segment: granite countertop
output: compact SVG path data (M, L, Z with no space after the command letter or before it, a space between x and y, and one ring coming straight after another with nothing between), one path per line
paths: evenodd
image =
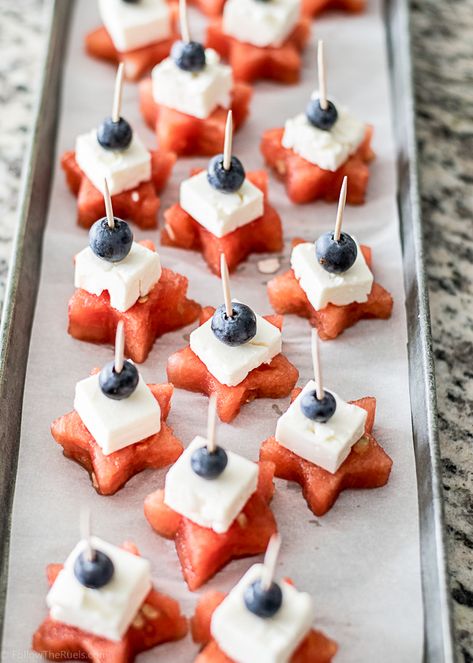
M439 419L450 577L453 602L457 656L462 663L473 663L473 424L473 389L468 385L473 376L473 237L471 233L473 214L473 0L420 0L411 2L411 12L421 187L438 392ZM0 0L0 197L0 310L2 305L15 220L22 161L29 134L41 50L44 43L44 5L50 0Z

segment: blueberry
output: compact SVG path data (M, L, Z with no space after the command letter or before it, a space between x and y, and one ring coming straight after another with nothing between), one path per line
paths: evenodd
M99 589L107 584L113 576L114 572L114 565L110 558L103 552L99 550L94 550L91 559L85 551L79 554L74 563L74 574L78 581L84 586L93 589Z
M133 234L128 224L124 221L114 216L114 229L109 226L107 218L104 217L93 224L89 232L89 245L95 255L109 262L118 262L126 258L130 251L133 243Z
M104 149L114 151L124 150L131 144L133 133L131 126L124 118L120 117L118 121L114 122L112 118L108 117L102 122L97 131L97 139L99 143Z
M181 69L188 72L200 72L206 67L206 58L204 46L201 43L192 41L186 42L180 40L174 43L171 50L171 57L175 64Z
M283 599L282 591L279 585L275 582L271 583L269 589L264 589L262 585L261 580L257 580L247 587L244 593L244 602L247 609L254 614L262 618L269 618L274 616L281 607Z
M228 462L228 458L227 454L223 448L217 446L214 451L209 452L206 446L203 446L193 452L191 459L191 466L193 471L199 476L206 479L213 479L217 478L222 474L226 467Z
M218 306L212 318L211 328L215 336L222 342L232 347L242 345L249 341L256 335L257 327L256 315L251 308L244 304L233 301L232 306L233 313L231 317L227 317L225 305Z
M245 179L245 170L240 160L234 156L231 157L230 167L227 171L224 167L224 154L219 154L212 158L209 163L207 177L210 184L216 190L226 193L234 193L240 189Z
M338 118L338 113L336 108L332 102L328 101L328 105L325 110L320 106L320 101L317 97L316 99L311 99L306 108L306 116L311 124L318 129L325 131L329 131L335 124Z
M116 400L121 400L129 397L135 390L139 381L139 374L135 365L129 361L124 361L122 370L119 373L115 371L115 362L111 361L104 366L100 372L99 377L99 384L102 392L109 398Z
M331 273L342 274L352 267L356 260L358 251L357 244L350 235L342 232L338 241L334 239L334 232L329 232L320 236L316 243L316 257L321 266L327 271Z
M334 397L330 392L324 391L324 398L318 400L316 391L312 390L305 393L301 400L300 405L302 413L309 419L321 423L325 423L332 417L336 410L336 402Z

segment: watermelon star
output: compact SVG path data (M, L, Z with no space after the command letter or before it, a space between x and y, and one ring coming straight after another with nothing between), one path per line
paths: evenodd
M271 79L282 83L291 84L299 82L302 63L301 54L310 36L310 20L306 18L300 18L293 31L282 45L277 47L260 47L247 43L241 42L223 32L221 17L210 22L207 33L207 46L214 49L229 62L233 70L235 80L249 83L258 79Z
M334 339L346 329L362 319L374 318L387 319L391 316L393 301L391 295L382 286L375 282L366 302L358 303L356 302L342 306L330 304L319 310L313 308L295 276L294 271L291 269L286 272L271 279L268 284L268 294L271 304L276 312L280 314L294 314L309 319L310 324L317 329L319 337L324 340ZM367 264L371 269L371 248L362 245L361 249ZM305 241L301 239L294 239L293 247Z
M282 353L275 356L269 364L263 364L248 373L245 379L236 386L228 386L219 382L210 372L205 365L188 346L168 357L167 372L169 381L176 387L208 395L215 394L217 398L217 411L221 421L228 422L233 420L239 412L242 405L258 398L282 398L290 394L298 378L298 371ZM205 307L200 317L200 326L213 316L215 309L211 307ZM281 329L283 320L281 316L264 316L270 323Z
M107 660L116 663L132 663L137 655L158 645L183 638L188 630L187 619L181 614L179 604L170 597L151 589L130 627L121 640L113 641L84 631L80 629L55 620L48 616L33 635L33 650L49 658L73 657L84 656L93 663L102 663ZM62 564L50 564L47 568L48 583L51 587L62 568ZM125 543L122 547L135 555L140 555L134 544Z
M204 594L197 604L195 614L191 621L192 636L195 642L203 647L195 662L197 663L232 663L231 659L221 650L211 634L211 622L213 613L226 597L225 592L211 591ZM304 639L290 659L290 663L330 663L337 652L338 645L320 632L312 629Z
M170 384L149 384L148 386L161 408L161 427L159 432L141 441L123 448L108 455L104 455L101 449L84 424L75 410L53 421L51 428L52 437L62 446L64 455L82 465L89 473L95 489L102 495L111 495L120 489L131 477L147 468L157 469L170 465L180 456L183 450L182 445L166 422L170 409L170 402L174 387Z
M162 244L201 252L212 272L220 276L220 265L221 255L224 254L230 272L234 271L238 265L252 253L278 252L283 249L282 227L281 220L277 212L267 201L268 181L268 174L264 171L247 172L247 179L264 193L264 212L262 216L248 223L221 237L217 237L191 217L179 204L175 204L165 212L165 225L161 236ZM190 175L198 174L202 169L194 169Z
M299 484L308 505L315 515L322 516L329 511L343 490L352 489L370 489L384 486L388 481L393 462L372 435L377 400L371 396L350 402L368 412L364 435L352 448L350 454L337 471L333 474L295 454L278 443L274 437L270 437L262 444L260 452L260 461L272 461L275 465L275 476ZM293 390L292 401L298 396L302 389Z
M341 10L350 13L361 13L365 8L366 4L366 0L302 0L302 10L303 14L312 17L317 15L326 10Z
M167 183L177 156L172 152L161 150L150 151L151 159L151 180L141 183L137 186L112 196L112 202L114 211L117 216L132 221L142 229L157 228L157 215L160 205L160 199L158 195ZM98 218L105 216L105 206L102 192L97 189L78 166L74 151L66 151L61 158L61 165L65 173L68 186L77 199L77 224L85 228L90 228Z
M274 473L274 464L260 461L259 466L258 487L228 530L224 533L217 533L211 529L200 526L169 508L164 502L164 490L158 490L147 496L144 506L145 515L151 526L159 535L175 541L177 553L180 560L183 576L190 590L194 591L202 585L229 562L233 559L260 554L264 552L272 535L276 532L277 526L273 515L269 507L274 491L273 477Z

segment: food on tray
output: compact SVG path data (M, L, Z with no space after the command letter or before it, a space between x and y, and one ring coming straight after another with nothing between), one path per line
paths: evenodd
M271 252L281 251L283 247L282 226L280 217L267 201L267 174L263 171L257 171L246 174L242 163L236 156L232 156L232 112L229 111L226 124L224 154L218 154L211 159L207 171L195 170L189 179L182 181L180 188L180 201L165 212L165 226L162 232L162 244L201 251L212 272L219 275L221 255L225 255L229 270L233 271L250 253Z
M324 389L318 356L317 335L312 331L312 349L315 379L308 382L304 388L295 390L292 403L287 411L278 419L275 435L264 442L260 452L260 461L270 461L274 463L276 476L300 484L309 508L318 516L322 516L331 508L341 492L347 489L365 489L383 487L388 481L393 462L372 435L377 400L369 396L352 402L346 402L335 393Z
M131 126L120 114L123 76L123 65L119 65L117 75L112 116L106 118L99 127L77 137L75 151L68 151L63 154L61 161L69 188L77 196L78 224L88 229L96 219L104 214L104 181L107 180L116 213L143 229L153 228L157 227L157 215L160 203L158 194L167 183L176 159L176 154L164 150L150 151L146 148Z
M88 53L97 58L115 63L123 63L126 78L135 81L139 79L155 65L167 57L177 36L177 14L176 5L165 0L98 0L99 10L103 25L85 36L85 46Z
M347 179L344 178L340 195L335 231L322 234L315 243L308 242L298 239L293 241L290 270L271 279L268 284L268 293L271 304L276 312L282 314L292 313L309 319L310 324L317 328L320 338L326 340L335 338L348 327L365 318L375 318L386 319L391 316L393 301L391 296L382 286L375 282L371 269L371 251L368 247L361 245L349 234L341 231L341 227L347 188Z
M288 196L295 203L306 203L320 199L330 202L336 201L344 177L348 175L349 181L347 200L350 204L360 204L364 203L369 177L368 163L375 157L371 147L372 128L350 115L347 110L328 100L326 89L323 43L319 41L318 54L319 92L311 98L305 112L287 120L284 128L271 129L264 132L261 144L261 151L268 165L272 167L276 175L284 182Z
M258 79L270 79L289 84L299 82L302 64L301 54L310 38L310 19L301 16L301 0L226 0L223 11L223 16L212 19L207 30L207 46L214 49L231 64L234 76L237 81L251 82Z
M274 578L280 542L278 535L273 535L269 543L263 564L254 564L228 594L216 591L206 592L199 601L192 622L193 639L204 648L196 659L196 663L256 663L330 663L337 651L337 644L321 633L312 629L314 607L312 599L308 594L298 591L290 580L284 579L278 582Z
M153 648L160 644L181 639L188 631L187 619L181 614L178 602L152 588L150 561L141 557L136 547L128 542L118 547L84 531L82 538L63 564L51 564L46 568L50 589L46 599L50 614L33 635L33 649L49 660L87 660L93 663L131 663L139 653Z
M133 362L124 359L124 323L120 321L117 327L115 359L104 366L101 371L94 371L91 376L76 383L73 411L53 421L51 428L52 435L57 443L62 446L64 455L80 464L89 472L94 487L101 495L110 495L120 489L130 478L147 468L162 468L174 462L182 452L182 445L166 422L170 409L170 402L173 391L172 384L146 384Z
M245 304L231 299L228 272L224 256L222 255L222 281L225 303L216 310L211 307L204 308L200 321L200 326L191 333L189 346L171 355L168 360L167 373L169 381L176 387L210 395L215 394L217 398L217 410L221 421L230 422L237 415L242 405L258 398L281 398L289 395L298 378L298 371L281 352L282 344L282 316L261 317Z
M276 523L269 506L273 493L273 465L269 463L254 463L239 455L216 444L215 431L216 409L216 399L213 395L210 400L207 439L197 435L167 474L164 490L158 490L147 496L144 507L145 515L153 529L163 537L174 539L184 578L191 590L196 590L232 559L259 554L264 551L272 534L276 531Z
M114 216L107 183L104 181L106 215L92 226L89 233L89 245L75 256L75 282L76 290L69 302L69 333L76 339L97 343L113 343L117 326L120 321L124 324L126 335L126 352L134 362L144 362L157 337L183 327L196 320L201 310L200 305L186 297L188 282L187 278L161 266L160 259L151 241L135 242L129 226L125 221Z
M191 40L187 22L185 0L180 2L181 28L181 39L173 45L171 55L153 69L151 78L142 82L140 86L141 109L146 122L156 133L159 147L165 150L171 150L180 155L213 155L219 150L224 141L225 124L228 110L232 110L236 129L240 127L248 115L251 92L251 88L245 84L234 82L231 67L222 63L217 52L210 48L205 49L201 43Z

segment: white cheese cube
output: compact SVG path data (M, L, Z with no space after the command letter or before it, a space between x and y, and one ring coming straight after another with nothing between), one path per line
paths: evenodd
M256 314L257 324L257 333L251 340L240 346L228 346L218 339L214 334L211 328L211 318L205 323L193 331L190 336L190 346L192 350L206 366L210 373L222 384L230 386L235 386L241 383L251 371L263 364L269 364L275 356L281 352L282 346L282 336L280 330L262 317Z
M133 306L140 297L146 296L160 279L162 271L159 255L155 252L134 241L131 250L126 258L118 262L110 262L97 257L88 246L75 256L75 277L74 284L76 288L81 288L94 295L98 296L105 291L109 293L111 306L119 311L124 312Z
M357 257L352 267L342 274L330 273L321 266L316 257L315 243L303 243L298 245L292 250L291 259L291 266L297 279L312 306L317 310L324 308L329 303L340 306L356 302L360 303L366 302L373 285L373 275L368 266L357 241L358 250Z
M116 641L121 640L140 608L151 588L150 564L147 560L108 543L96 537L91 537L91 547L107 554L114 564L114 573L109 583L100 589L93 589L83 586L74 575L74 563L79 554L86 549L86 542L82 541L77 545L67 559L50 590L46 600L53 619L101 637Z
M180 188L180 206L201 225L217 237L222 237L262 216L264 211L264 193L247 179L245 179L239 191L234 193L224 193L213 188L208 181L207 171L203 171L182 182Z
M311 125L304 112L286 121L282 142L283 147L292 150L307 161L325 170L336 172L358 148L365 137L366 125L354 118L343 108L337 106L338 118L333 127L327 132Z
M210 116L217 107L222 107L226 109L230 107L230 95L233 85L233 79L231 67L221 63L218 54L212 49L206 49L206 67L200 72L190 72L180 69L169 56L152 70L152 83L153 97L156 103L160 104L200 119L204 119Z
M263 576L263 565L257 564L252 566L213 613L211 624L211 632L219 647L228 657L238 663L288 663L292 655L311 629L313 618L313 601L309 594L301 592L285 581L279 582L284 600L280 609L272 618L261 618L249 611L244 604L244 594L247 587Z
M191 458L194 451L199 448L207 445L207 440L202 437L197 436L167 473L165 483L164 502L176 512L203 527L209 528L218 533L226 532L240 513L248 500L256 490L258 479L258 465L237 454L227 450L228 460L227 466L220 476L210 480L199 476L191 468Z
M325 423L321 423L310 420L303 413L300 406L303 395L317 387L315 381L310 381L282 416L278 419L275 436L278 443L304 459L332 473L336 472L349 455L352 447L364 434L367 416L367 412L362 408L344 401L335 393L331 392L336 402L336 409L334 415Z
M289 37L298 21L301 9L301 0L273 0L269 2L262 2L258 0L226 0L223 15L223 32L228 35L240 41L252 44L258 47L279 46Z
M97 139L97 132L95 129L77 137L75 158L80 169L98 190L104 194L104 181L106 178L111 196L137 187L140 183L151 180L151 155L135 132L130 144L125 150L119 151L106 150L99 143Z
M101 449L104 455L108 455L130 445L140 441L160 431L161 425L161 412L159 404L141 376L134 392L127 398L120 400L115 400L108 397L101 391L99 383L99 375L95 374L78 382L75 391L74 408L84 424Z
M172 26L169 6L165 0L141 0L136 3L131 3L124 0L99 0L99 12L104 25L112 40L117 51L124 52L140 48L167 39L171 36Z

